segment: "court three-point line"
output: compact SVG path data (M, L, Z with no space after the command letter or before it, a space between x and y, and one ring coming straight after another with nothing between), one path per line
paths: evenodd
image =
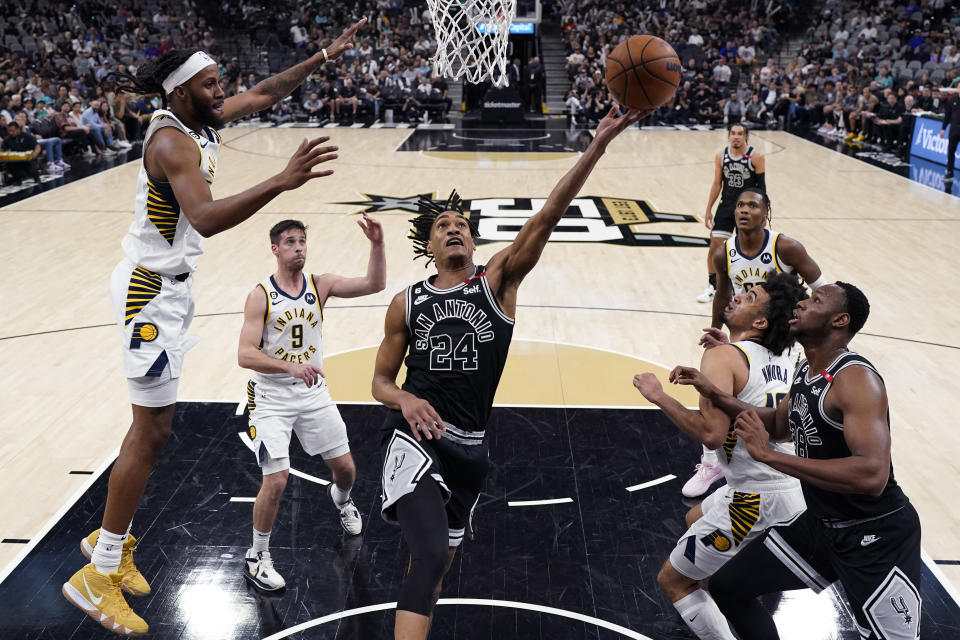
M538 500L512 501L508 501L507 505L511 507L520 507L535 506L556 504L571 503L573 502L572 498L566 497L565 498L561 498Z
M668 474L659 478L639 484L627 487L626 490L631 492L647 488L670 481L676 478L676 476L672 474Z

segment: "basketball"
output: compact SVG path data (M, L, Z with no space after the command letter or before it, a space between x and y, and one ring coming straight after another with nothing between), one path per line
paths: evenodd
M638 35L621 42L607 58L605 80L614 99L620 104L629 108L644 110L656 108L670 100L674 95L679 85L681 66L680 60L671 45L659 37L648 35Z

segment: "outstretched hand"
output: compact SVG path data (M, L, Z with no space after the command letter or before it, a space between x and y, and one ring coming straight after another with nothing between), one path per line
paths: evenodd
M382 227L380 222L368 216L365 211L362 215L362 219L357 221L358 226L361 228L371 244L382 244L384 240Z
M335 60L342 56L345 51L354 48L354 44L351 41L356 33L366 22L368 18L364 17L347 29L332 43L326 48L327 60Z
M643 110L630 109L626 114L618 116L620 106L614 105L603 119L598 124L595 137L595 141L605 145L622 132L626 128L652 113L654 109Z
M279 176L281 187L285 190L297 189L310 179L328 176L334 173L334 170L315 171L311 170L317 165L337 158L338 146L330 146L320 147L319 145L329 140L328 135L311 140L304 139L289 161L287 166Z

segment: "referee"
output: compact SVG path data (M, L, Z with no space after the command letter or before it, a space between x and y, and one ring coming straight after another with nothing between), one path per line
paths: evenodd
M947 151L947 168L944 181L949 182L953 180L954 167L955 163L955 156L960 138L960 93L953 93L947 101L940 137L943 138L948 125L952 125L949 136Z

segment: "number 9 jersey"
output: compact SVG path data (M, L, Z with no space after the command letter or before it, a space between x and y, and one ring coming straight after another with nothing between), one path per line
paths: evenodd
M264 290L267 303L260 349L263 353L276 359L301 364L310 364L322 369L322 310L312 276L303 275L303 281L299 295L292 297L277 286L273 276L258 285ZM252 378L256 384L293 384L300 380L284 373L268 374L253 371Z
M504 313L490 288L486 278L485 266L477 266L473 277L450 289L437 289L427 280L407 287L405 320L409 336L409 350L405 362L407 373L402 389L428 401L445 421L467 431L484 431L506 359L515 321Z

